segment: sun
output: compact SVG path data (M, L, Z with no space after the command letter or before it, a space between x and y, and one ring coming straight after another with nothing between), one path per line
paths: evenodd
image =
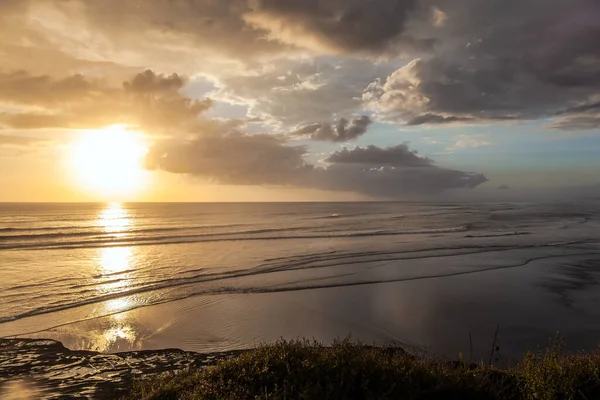
M113 125L103 129L86 131L72 145L69 149L72 169L80 184L86 188L105 198L115 200L125 200L130 196L140 193L147 183L148 173L143 167L143 159L148 149L145 144L140 133L129 130L126 125Z

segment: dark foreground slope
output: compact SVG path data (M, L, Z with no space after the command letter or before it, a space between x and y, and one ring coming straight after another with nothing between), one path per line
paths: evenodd
M481 365L466 365L460 361L450 362L416 357L399 349L366 347L346 341L335 342L330 348L308 341L282 342L247 352L236 358L222 360L215 366L138 382L129 396L130 399L352 399L533 399L539 400L560 399L578 399L585 400L600 399L600 353L594 353L564 356L560 354L560 345L556 344L542 354L529 354L516 366L509 369L501 370Z
M399 348L366 346L346 340L335 342L331 347L308 341L284 341L244 352L201 354L173 349L108 354L68 350L57 341L26 339L0 339L0 398L6 395L22 395L15 398L69 398L116 399L124 396L128 399L335 399L528 399L534 400L569 399L593 400L600 399L600 352L562 355L559 341L541 354L529 354L517 365L507 370L456 361L451 362L412 355Z

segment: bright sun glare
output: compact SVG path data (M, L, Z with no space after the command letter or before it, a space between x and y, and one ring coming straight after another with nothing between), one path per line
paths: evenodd
M86 131L79 140L74 143L70 150L72 166L82 185L101 196L120 199L124 197L139 193L145 185L148 174L143 168L143 159L147 149L139 134L128 129L123 125L114 125L100 130Z

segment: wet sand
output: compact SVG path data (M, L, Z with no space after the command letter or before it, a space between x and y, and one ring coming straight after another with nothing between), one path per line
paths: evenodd
M447 259L440 269L452 269L454 264L460 264L459 274L454 276L418 278L395 282L270 293L251 293L198 296L64 325L36 332L28 332L21 337L51 338L60 341L70 348L109 352L174 348L206 353L253 348L262 343L271 343L281 338L292 339L300 337L313 338L324 343L349 335L368 344L383 344L392 342L436 356L455 358L459 352L467 354L472 336L473 358L487 358L496 327L500 326L499 343L504 360L520 358L526 351L543 347L559 332L564 336L568 350L591 350L600 343L600 312L596 306L600 300L600 265L595 257L574 255L562 249L552 250L553 257L534 260L523 266L480 271L483 257L470 261L479 268L463 274L465 264ZM24 319L15 323L15 332L24 332L40 323ZM373 278L387 278L382 271ZM487 263L495 260L486 255ZM61 315L53 314L53 318L62 319ZM506 257L497 259L507 263Z
M236 356L240 352L228 352L209 354L202 354L173 349L127 352L112 354L103 354L97 352L67 349L60 342L46 339L0 339L0 398L12 396L19 398L46 399L86 398L99 399L114 399L124 394L134 379L147 378L192 367L200 367L212 364L221 359Z

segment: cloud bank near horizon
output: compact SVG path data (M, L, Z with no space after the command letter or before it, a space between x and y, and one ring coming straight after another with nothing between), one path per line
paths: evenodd
M266 134L249 135L236 131L219 134L200 135L191 140L162 142L153 147L147 157L147 168L191 175L212 183L243 185L291 186L305 188L356 192L376 197L389 198L437 193L445 189L472 188L488 180L482 175L436 167L431 159L420 157L405 144L381 149L375 146L348 148L329 154L322 165L311 164L305 160L306 147L291 145L285 138Z

